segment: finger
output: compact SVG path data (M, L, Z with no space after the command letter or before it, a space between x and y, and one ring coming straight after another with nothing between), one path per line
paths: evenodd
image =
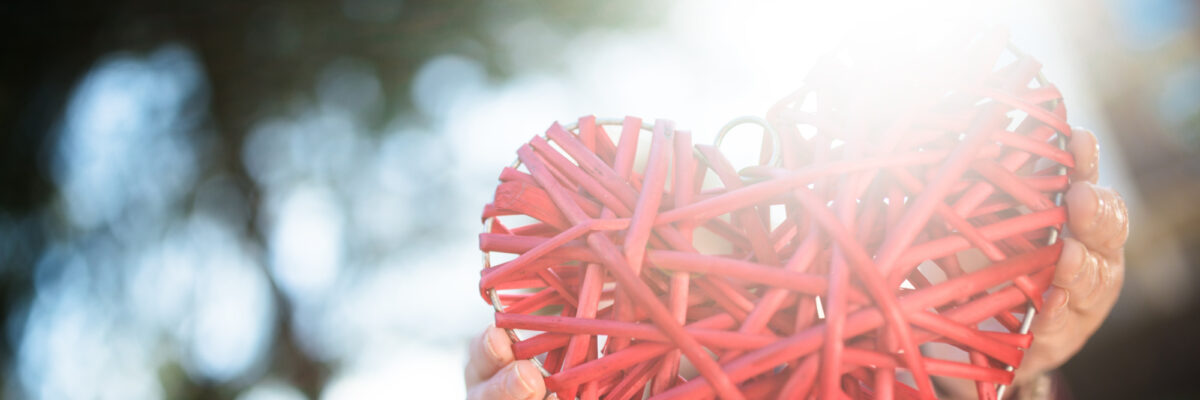
M1064 289L1053 286L1046 291L1042 309L1036 316L1031 330L1037 338L1063 331L1066 326L1070 316L1070 312L1068 305L1070 298L1070 293Z
M486 381L471 388L466 397L470 400L526 400L541 399L545 394L544 382L538 369L529 360L521 360L509 364Z
M490 378L504 366L511 363L514 359L511 347L511 341L504 330L491 325L487 328L482 335L476 338L471 345L469 361L465 371L466 386L471 387Z
M1034 342L1022 363L1014 382L1020 383L1027 382L1030 378L1059 365L1076 350L1075 341L1075 333L1076 315L1069 309L1070 297L1069 291L1053 286L1046 291L1042 309L1035 317L1031 330L1034 336Z
M1123 281L1123 265L1092 251L1075 239L1065 237L1063 251L1058 263L1052 286L1065 290L1069 295L1071 309L1084 314L1090 314L1107 312L1107 306L1116 295Z
M1068 149L1074 158L1075 162L1075 166L1071 175L1073 182L1085 182L1096 183L1099 175L1098 165L1099 145L1097 138L1093 133L1085 129L1079 128L1074 129L1068 145Z
M1102 188L1088 182L1079 182L1071 185L1065 197L1068 210L1068 226L1072 234L1087 247L1109 256L1115 256L1119 254L1128 236L1129 223L1126 205L1120 194L1109 188Z
M1042 310L1034 317L1033 326L1030 331L1033 335L1033 346L1026 353L1025 359L1021 361L1021 368L1017 370L1013 382L1019 386L1029 382L1035 377L1064 363L1083 345L1078 333L1079 315L1074 314L1068 305L1072 300L1069 293L1063 288L1051 286L1045 294Z

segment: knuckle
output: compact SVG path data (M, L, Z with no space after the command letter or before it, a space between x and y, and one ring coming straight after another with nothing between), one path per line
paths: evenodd
M1124 267L1123 263L1106 260L1104 268L1101 271L1101 275L1104 292L1107 293L1118 291L1123 284L1124 280Z
M1071 308L1076 310L1085 309L1091 305L1100 283L1100 279L1098 271L1101 261L1096 255L1091 252L1086 252L1079 274L1069 289L1071 293Z
M1112 207L1111 214L1112 212L1111 220L1116 227L1106 243L1110 249L1121 248L1128 239L1130 226L1127 205L1121 194L1115 191L1111 191L1112 196L1111 201Z
M1078 311L1090 313L1093 311L1099 311L1097 306L1104 303L1106 299L1110 298L1119 287L1123 281L1123 267L1102 257L1097 257L1096 262L1094 284L1089 291L1076 305Z
M1106 250L1114 250L1123 248L1129 237L1129 224L1126 222L1119 225L1118 228L1113 231L1108 239L1104 241L1103 245Z
M1123 224L1127 221L1126 214L1127 214L1124 200L1120 194L1111 188L1104 188L1102 196L1100 200L1102 203L1103 216L1106 223L1113 225Z

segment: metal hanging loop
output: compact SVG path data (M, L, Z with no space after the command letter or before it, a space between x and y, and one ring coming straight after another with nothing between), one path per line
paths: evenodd
M764 135L768 137L770 141L772 151L770 157L764 165L769 166L781 166L781 139L778 133L765 118L757 116L741 116L733 119L728 122L718 131L714 141L714 147L719 149L727 136L733 129L741 125L748 124L758 125L764 129ZM762 155L760 151L759 160Z

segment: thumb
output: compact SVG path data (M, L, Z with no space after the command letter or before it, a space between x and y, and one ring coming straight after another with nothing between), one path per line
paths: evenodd
M473 400L532 400L544 398L545 392L545 387L540 371L529 360L520 360L512 363L498 372L487 381L472 388L468 394L468 399Z

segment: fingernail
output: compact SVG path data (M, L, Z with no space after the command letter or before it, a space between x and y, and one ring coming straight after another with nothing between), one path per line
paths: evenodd
M493 360L499 360L500 358L498 351L494 344L493 336L496 330L494 326L490 326L485 332L484 341L484 346L489 356Z
M1067 313L1066 307L1069 300L1069 292L1061 289L1055 289L1044 305L1043 312L1039 317L1047 319L1042 325L1055 330L1062 323Z
M1069 299L1069 293L1065 290L1054 290L1050 295L1045 304L1047 310L1057 310L1066 305Z
M522 382L529 390L532 393L536 392L539 384L543 384L543 377L539 369L530 362L519 363L519 368L521 372Z
M536 383L532 379L540 379L535 368L528 363L515 362L511 364L511 369L506 386L506 391L512 399L525 399L534 393ZM528 366L528 368L522 368L522 366ZM533 373L528 372L532 369Z

